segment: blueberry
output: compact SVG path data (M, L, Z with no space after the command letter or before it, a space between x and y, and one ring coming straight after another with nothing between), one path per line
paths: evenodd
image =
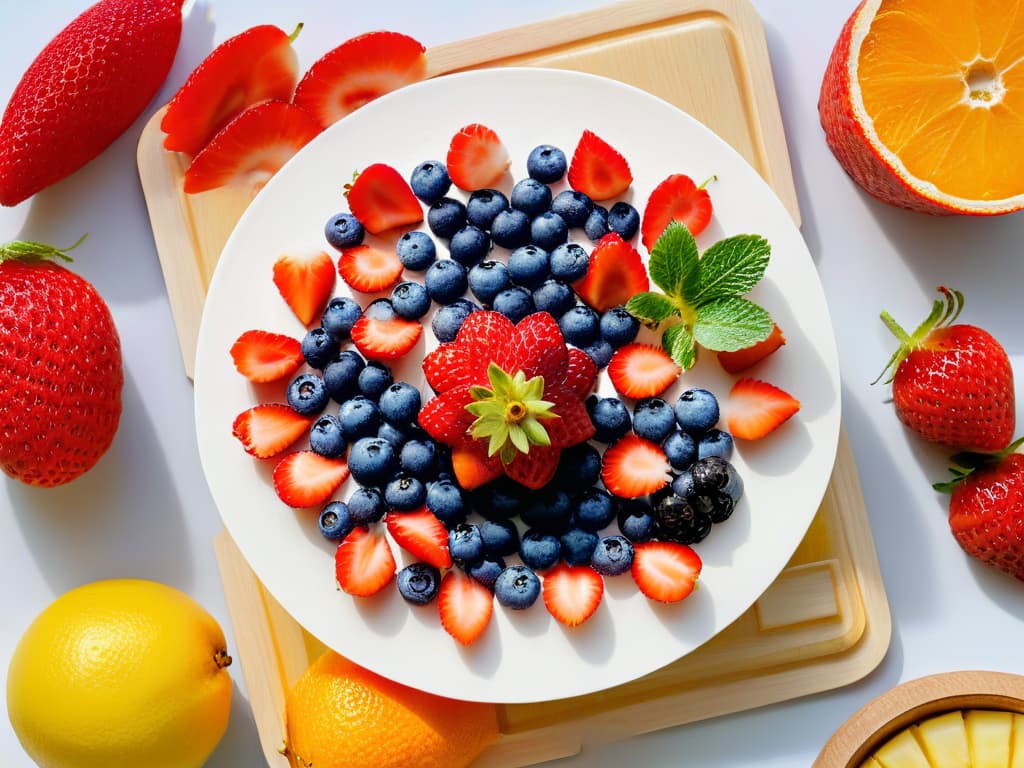
M443 197L449 190L451 186L451 180L445 165L439 161L426 161L419 164L413 171L410 178L410 186L414 194L422 201L428 205L432 204Z
M448 478L441 478L427 484L426 506L441 522L450 527L454 526L464 521L468 512L464 493L454 481Z
M377 431L377 437L390 443L395 450L399 451L410 438L407 430L401 429L397 426L386 421L382 421Z
M348 463L351 474L357 483L364 486L375 486L384 484L392 477L398 467L398 460L393 445L387 441L377 437L366 437L357 440L351 447L348 459ZM352 510L352 499L349 504Z
M330 395L336 402L341 403L355 395L358 391L358 379L366 364L364 360L359 353L353 350L344 350L324 369L323 376L326 387Z
M341 250L362 244L365 234L365 230L362 224L352 213L343 212L334 215L326 223L324 229L325 236L329 244L336 249Z
M694 464L691 470L694 492L699 494L703 494L713 491L721 491L734 492L739 476L733 465L725 458L718 456L711 456L698 459ZM740 480L740 492L742 492L742 484Z
M480 527L481 535L483 540L485 553L489 556L500 557L513 554L518 552L520 542L518 530L513 522L509 520L485 520Z
M529 217L523 212L513 208L509 208L498 213L491 226L491 236L495 245L511 249L528 244L530 237L530 224Z
M639 436L652 442L660 444L676 429L676 422L672 407L663 399L656 397L649 397L641 400L635 404L633 415L633 431Z
M697 458L697 447L696 442L690 434L676 429L663 442L663 449L673 469L679 471L687 469Z
M597 338L589 344L583 347L583 351L587 354L599 369L606 368L610 363L615 351L613 347L608 342L602 338Z
M452 237L449 244L449 250L451 258L469 268L484 259L491 247L491 240L486 232L475 226L467 224L456 232Z
M704 389L689 389L681 394L674 407L675 416L680 428L698 437L715 426L719 419L719 403L712 393Z
M466 205L467 209L467 219L470 224L483 230L490 230L496 215L509 207L509 201L503 193L494 189L480 189L472 192Z
M429 439L413 439L406 442L402 447L400 453L400 464L403 470L423 481L433 480L438 474L438 459L436 443Z
M702 541L710 532L712 525L712 519L709 512L694 505L691 500L684 499L671 493L660 500L654 509L654 514L657 524L658 537L688 545Z
M449 531L449 549L451 556L454 561L465 563L474 563L482 559L484 552L484 544L480 530L477 525L469 523L460 523Z
M590 417L596 431L593 438L599 442L610 444L617 440L627 433L631 427L631 419L629 411L618 398L598 398L590 411Z
M697 448L698 458L704 458L710 456L718 456L727 460L731 458L734 445L732 436L727 432L717 429L711 429L699 438Z
M548 276L549 270L549 253L541 247L532 244L517 248L510 253L508 260L508 268L512 281L519 285L532 290L542 284Z
M630 241L636 234L640 225L640 217L637 209L628 203L619 201L615 203L609 210L607 216L607 225L610 231L616 232L625 241Z
M418 320L430 309L431 300L423 286L419 282L403 281L393 288L390 299L393 309L398 316L410 320Z
M602 205L594 204L587 219L583 225L584 232L592 242L597 242L610 231L608 225L608 211Z
M687 499L693 496L697 495L694 485L693 475L690 466L681 470L679 474L674 478L671 485L671 489L674 494L682 498ZM679 433L685 435L688 433Z
M601 337L605 340L614 348L619 348L635 340L639 330L639 321L623 307L619 306L609 309L601 315L599 327Z
M601 463L601 453L592 445L586 442L562 450L558 467L553 482L559 488L572 492L577 492L583 488L589 488L596 484L600 477Z
M486 260L472 267L468 273L468 283L469 289L482 304L492 304L498 293L511 285L512 279L508 269L504 263L492 260Z
M549 278L533 290L532 297L534 305L537 311L547 312L555 317L559 317L575 305L575 296L569 286L559 280Z
M307 364L316 369L324 369L330 361L334 359L339 350L339 339L322 327L318 327L310 330L305 334L301 342L301 352Z
M387 507L382 492L376 488L370 487L361 487L355 489L351 494L348 501L348 508L354 522L358 525L368 525L378 521L384 516Z
M384 419L391 423L399 426L415 423L421 407L421 396L419 390L407 382L396 382L387 388L381 395L378 403L380 412Z
M309 436L311 450L320 455L330 458L342 457L347 447L347 442L342 431L340 421L336 416L328 414L322 414L312 425Z
M586 275L589 265L589 255L583 247L576 243L565 243L552 250L550 264L552 276L566 283L571 284L582 278Z
M633 542L642 542L650 540L655 531L656 523L651 506L645 501L636 499L621 500L619 505L618 524L620 530L624 536Z
M598 537L595 533L578 528L574 528L569 530L560 537L561 551L561 557L568 564L572 566L589 564L598 542Z
M427 222L430 229L437 236L447 239L451 237L466 224L466 206L460 201L450 197L442 197L431 204L427 212Z
M547 185L533 178L525 178L516 183L511 193L511 207L524 213L531 219L547 211L552 201L552 192Z
M352 328L361 315L362 311L360 304L349 297L334 297L328 303L322 316L321 326L337 339L341 340L349 337Z
M496 580L500 574L506 567L504 561L500 558L493 558L486 555L483 559L470 565L466 570L469 575L484 586L493 591Z
M561 544L558 537L550 533L538 530L528 530L522 537L520 545L520 556L523 562L533 570L545 570L554 566L558 561L561 555Z
M393 381L392 371L387 365L378 361L369 361L359 374L357 381L359 393L370 399L376 400L380 395Z
M327 504L320 513L318 520L318 526L322 535L330 541L340 541L349 535L355 526L347 505L340 501L334 501Z
M343 435L350 443L362 438L372 437L376 435L381 422L381 412L377 405L374 401L362 396L355 396L342 403L338 411L338 417Z
M501 291L495 298L493 304L493 310L505 315L514 325L535 311L531 294L527 289L521 286L512 286Z
M424 271L436 260L436 245L429 235L422 231L416 230L404 233L399 239L396 246L396 252L403 266L412 271Z
M490 520L501 521L517 516L526 502L527 495L526 488L504 476L483 487L474 494L477 508L481 515Z
M569 227L582 227L586 222L593 207L593 201L584 193L574 190L565 190L557 195L551 202L550 211L559 214Z
M568 227L559 215L550 211L546 211L535 217L531 222L531 242L536 245L549 251L562 244L566 243L568 238Z
M565 530L571 519L574 505L570 494L565 491L554 489L550 487L541 492L531 494L522 509L520 515L524 523L532 528L536 528L556 532Z
M319 413L326 405L329 398L329 393L322 378L314 374L307 373L298 375L289 385L286 394L286 399L289 405L300 415L309 416Z
M585 491L579 498L575 519L576 525L583 530L597 532L609 525L616 516L616 505L612 497L607 491L592 487Z
M585 305L580 304L573 307L558 319L558 325L566 342L581 348L597 340L599 329L599 318L593 309Z
M477 305L467 299L461 298L439 308L432 318L431 323L431 328L438 341L444 343L454 341L462 325L471 313L480 309Z
M438 594L441 578L439 570L434 566L421 562L414 562L401 569L397 575L397 588L402 597L407 601L415 605L425 605L431 602Z
M432 300L440 304L448 304L461 297L465 292L468 286L467 268L454 260L444 259L435 262L428 268L424 277L424 283L428 294Z
M387 483L384 490L384 498L389 508L401 511L408 511L416 509L424 504L426 495L426 488L422 481L410 475L398 474Z
M544 144L534 148L527 157L527 171L530 177L546 184L554 183L561 179L567 170L567 160L563 151L551 145Z
M521 565L512 565L501 571L494 583L493 588L495 597L502 606L514 610L525 610L535 603L541 592L541 582L537 575L528 567Z
M634 546L626 537L614 535L600 539L591 559L591 565L597 572L604 576L617 576L631 570L634 554Z

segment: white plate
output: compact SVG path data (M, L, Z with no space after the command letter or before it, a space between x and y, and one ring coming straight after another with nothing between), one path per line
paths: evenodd
M587 693L630 681L685 655L718 633L748 608L781 571L805 533L823 496L834 462L840 418L838 362L829 316L815 266L788 213L759 175L737 153L698 122L662 100L615 81L582 74L540 69L498 69L450 75L411 86L369 104L323 133L281 170L248 208L224 250L209 291L200 334L195 381L197 431L202 464L223 521L260 580L299 623L327 645L376 672L415 687L455 698L513 703L547 700ZM640 594L628 575L608 580L605 598L594 617L569 631L548 615L541 600L525 612L508 611L496 604L491 627L470 647L459 646L440 628L436 605L417 609L405 604L393 586L372 599L355 599L338 590L333 576L333 546L318 534L315 510L292 511L278 500L270 483L274 461L258 462L244 453L230 431L235 415L259 401L284 400L284 386L254 388L234 370L228 351L236 337L253 327L302 336L304 330L278 295L271 279L271 266L281 253L306 249L328 249L321 232L327 218L345 207L342 189L356 168L383 161L408 174L423 159L444 159L449 140L461 126L477 121L494 128L510 150L514 165L502 188L508 194L513 178L524 178L526 154L537 144L551 143L571 154L584 128L591 129L625 154L635 179L627 195L641 212L651 189L669 173L685 172L699 182L713 175L714 219L699 241L702 249L728 234L761 233L773 247L766 277L750 296L770 310L789 342L755 371L801 400L801 412L776 433L759 442L739 445L733 459L745 480L746 494L733 516L696 547L705 564L698 591L679 605L654 604ZM706 352L701 363L681 378L676 390L703 385L724 398L733 381ZM396 367L396 376L421 385L425 401L430 395L415 360ZM590 246L582 231L570 236Z

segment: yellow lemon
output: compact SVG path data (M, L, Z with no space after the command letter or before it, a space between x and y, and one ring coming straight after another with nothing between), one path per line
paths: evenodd
M165 585L143 580L108 580L81 586L58 598L37 617L22 636L9 664L6 703L12 725L26 752L43 768L110 768L114 766L144 766L148 768L196 768L203 764L223 735L228 722L232 682L225 668L229 663L223 633L215 620L189 596Z

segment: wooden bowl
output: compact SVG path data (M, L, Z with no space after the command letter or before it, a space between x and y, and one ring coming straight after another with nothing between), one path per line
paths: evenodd
M905 728L929 717L956 710L977 709L1001 710L1024 714L1024 676L990 671L964 671L932 675L906 682L871 701L860 709L832 735L811 768L856 768L889 738Z

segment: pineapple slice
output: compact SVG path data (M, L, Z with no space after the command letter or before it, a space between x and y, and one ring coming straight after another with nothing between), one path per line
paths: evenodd
M967 732L961 712L956 711L926 719L912 729L933 768L972 768Z
M932 768L928 760L910 729L904 729L891 738L880 748L876 752L874 756L883 768Z
M971 765L975 768L1010 768L1010 747L1013 730L1013 714L1005 711L979 710L971 710L965 713L964 719L971 755Z

